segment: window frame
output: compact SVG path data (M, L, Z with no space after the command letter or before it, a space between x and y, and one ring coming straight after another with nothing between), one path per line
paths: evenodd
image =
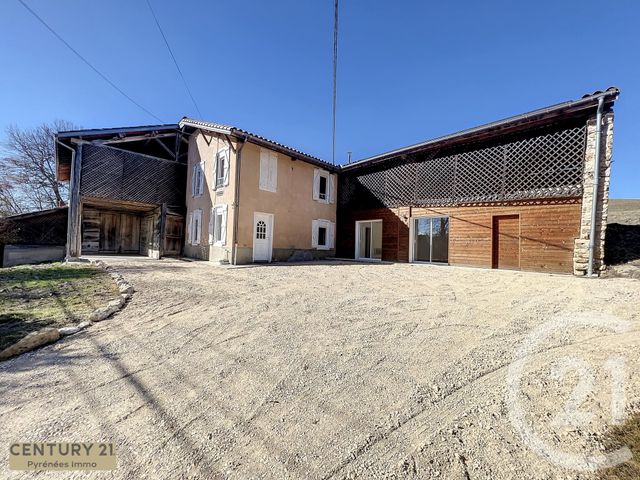
M191 212L190 221L190 244L193 246L197 246L201 244L202 236L202 209L195 209Z
M192 177L192 198L196 198L202 196L204 192L204 173L205 163L206 162L202 161L195 164L194 163L194 167Z
M335 222L324 219L314 219L312 222L312 249L321 250L331 250L335 248ZM319 242L320 238L319 232L322 227L325 231L325 243L321 245Z
M230 167L229 156L229 147L224 147L217 151L214 157L213 174L213 190L221 190L229 184L229 171Z
M327 202L329 195L329 175L321 172L319 176L318 177L319 184L318 185L318 195L320 200L324 202ZM323 178L325 180L324 185L325 183L325 190L323 194L322 190L322 182Z
M215 246L222 246L226 245L227 227L226 229L227 219L227 206L225 203L220 205L216 205L211 208L209 228L209 244ZM219 232L219 238L215 233Z
M326 170L317 168L314 169L313 188L312 196L313 200L323 204L334 204L336 191L335 180L335 175ZM325 187L324 199L320 190L321 182L322 177L325 179Z
M326 225L322 224L320 225L319 225L317 230L318 240L318 248L328 248L328 230ZM324 238L322 242L321 241L321 231L325 232L324 233Z

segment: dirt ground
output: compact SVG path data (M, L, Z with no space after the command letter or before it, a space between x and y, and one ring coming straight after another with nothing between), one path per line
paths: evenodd
M604 314L629 322L627 332L615 332L606 327L568 327L540 341L526 364L517 394L526 422L543 442L562 452L598 453L604 429L611 416L612 379L604 365L615 354L626 364L617 370L626 386L626 412L640 406L639 356L640 282L629 278L586 279L567 276L422 265L341 263L335 262L223 268L206 263L121 257L109 259L137 289L124 311L74 337L0 364L0 446L16 441L114 441L117 445L119 469L114 473L50 473L37 478L314 478L444 478L451 479L590 478L589 474L570 471L542 458L514 427L507 380L513 356L522 345L535 345L527 336L540 325L564 315L574 319L601 319ZM558 414L571 412L570 396L579 379L575 371L561 367L567 358L582 359L593 373L592 384L579 403L581 412L594 412L576 425L557 424ZM0 462L0 478L33 478L8 471L5 461Z

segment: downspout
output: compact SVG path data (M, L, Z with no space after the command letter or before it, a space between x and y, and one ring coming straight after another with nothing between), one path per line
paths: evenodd
M602 124L602 115L604 104L604 95L598 98L598 105L596 119L595 161L594 162L593 193L591 219L589 243L588 276L592 276L594 263L595 250L596 222L598 202L599 175L600 171L601 144Z
M238 147L236 155L236 168L235 177L234 200L234 210L233 233L232 256L232 264L237 266L237 254L238 244L237 237L239 217L239 211L240 207L239 203L240 183L241 157L242 151L247 140L246 135Z
M66 148L71 151L71 167L70 172L69 191L69 195L71 195L72 183L75 179L74 178L74 167L76 156L76 152L74 148L68 146L61 142L56 138L55 142L61 146ZM70 197L67 201L68 214L67 225L67 238L66 245L65 258L70 258L70 251L69 232L72 226L72 221L70 213ZM56 170L56 177L57 175L57 168Z

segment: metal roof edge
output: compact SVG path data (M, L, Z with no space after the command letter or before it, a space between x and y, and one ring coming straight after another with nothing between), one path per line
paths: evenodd
M67 138L79 136L98 135L104 135L122 133L128 133L146 131L171 130L179 128L179 124L160 124L156 125L149 125L126 127L116 127L92 129L88 129L67 131L62 131L55 134L56 138Z
M179 122L178 125L181 129L185 126L189 126L193 128L201 128L219 133L230 134L234 127L227 125L204 121L187 117L183 117Z

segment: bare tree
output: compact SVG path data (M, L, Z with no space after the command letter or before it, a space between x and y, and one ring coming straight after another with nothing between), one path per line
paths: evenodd
M0 172L0 218L6 216L22 212L21 203L17 198L17 193L10 180Z
M6 131L5 153L0 160L0 215L52 208L65 204L67 200L68 193L66 185L56 180L56 172L54 134L59 131L70 130L76 128L71 123L59 120L49 124L43 124L33 129L20 129L15 126L9 126Z

